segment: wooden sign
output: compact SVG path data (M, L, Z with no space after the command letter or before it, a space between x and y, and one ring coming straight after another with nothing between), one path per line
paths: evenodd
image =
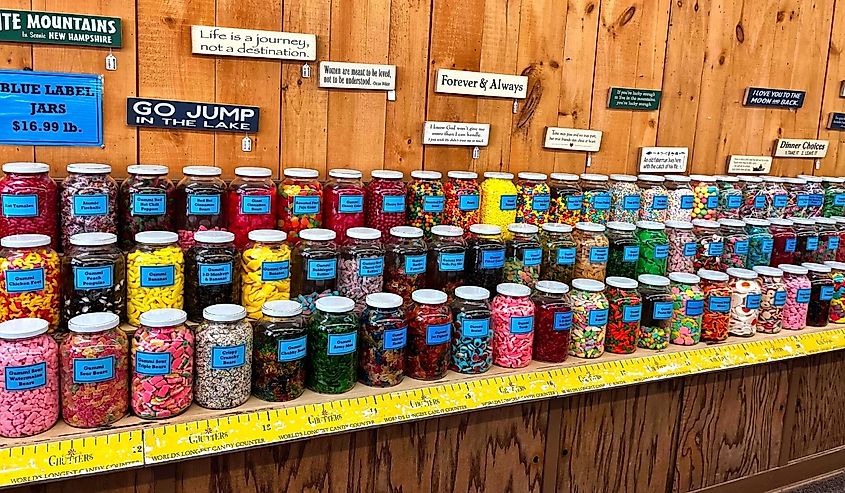
M749 87L745 92L743 106L795 109L802 108L805 96L805 91Z
M442 69L438 69L436 81L435 92L442 93L518 99L523 99L527 96L528 77L514 75Z
M309 61L316 60L316 35L308 34L272 31L196 25L191 27L192 41L192 52L196 54L291 60Z
M629 88L611 87L608 96L607 107L611 109L617 109L641 111L653 111L659 108L662 92L657 90Z
M544 147L554 149L576 151L597 152L600 147L602 135L602 131L581 129L554 127L547 127L545 137Z
M319 65L319 87L324 88L354 89L363 90L382 90L389 91L395 89L396 81L396 65L388 65L322 61Z
M845 113L831 112L828 119L827 125L827 129L832 130L838 130L840 131L845 130Z
M423 145L430 145L473 146L487 146L489 141L490 124L482 123L446 122L426 121L424 128Z
M127 98L127 125L149 127L212 131L225 131L243 133L257 133L259 124L259 107L199 102L176 101L144 98Z
M682 173L686 171L689 151L687 147L640 147L639 166L640 172L647 173L655 172L678 173Z
M773 159L771 156L730 155L728 161L728 165L727 172L734 174L766 174L770 172Z
M35 43L117 48L122 47L122 27L120 18L95 16L52 12L0 9L0 42Z
M775 144L774 157L799 158L821 158L825 157L829 144L828 140L798 139L778 139Z

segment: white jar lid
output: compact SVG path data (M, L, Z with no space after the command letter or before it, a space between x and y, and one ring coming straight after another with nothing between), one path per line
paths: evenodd
M821 179L825 182L841 184L841 183L845 183L845 179L838 177L830 177L826 176Z
M523 297L531 295L531 288L525 285L514 283L502 283L497 285L496 289L497 293L502 295L516 297Z
M690 175L690 177L692 181L693 180L703 182L710 182L715 181L715 180L714 176L710 175L698 174L694 174Z
M478 174L476 172L466 171L449 171L447 174L448 178L467 180L474 180L478 178Z
M423 170L415 170L411 172L411 177L416 179L429 180L440 180L442 177L442 173L437 171Z
M692 222L686 221L681 221L669 220L664 223L666 227L677 229L692 229L693 227Z
M801 264L801 266L806 268L809 271L819 273L831 273L831 267L827 265L816 263L810 262L806 262Z
M107 174L112 171L112 167L108 164L94 163L75 163L67 165L67 173L82 174Z
M743 220L747 226L748 225L762 227L766 227L770 226L771 222L769 220L756 218L747 218Z
M372 170L371 173L371 178L378 179L401 179L405 176L401 171L389 170Z
M235 175L241 177L268 177L272 176L272 170L268 168L258 167L235 167Z
M769 220L771 224L771 225L786 226L793 226L793 221L789 219L773 218Z
M727 274L722 272L706 269L698 269L697 275L702 279L720 282L725 281L729 278Z
M39 234L20 234L16 235L12 235L4 237L0 240L0 246L11 248L27 248L45 246L50 244L51 240L50 236Z
M801 178L797 178L788 177L784 178L783 177L784 182L790 184L799 185L803 185L807 183L807 181Z
M544 231L556 233L571 233L573 229L571 225L562 223L544 223L542 226L542 230Z
M518 172L518 178L526 180L537 181L543 181L547 180L547 175L543 173L525 172Z
M0 323L0 339L12 340L19 339L23 339L37 336L46 333L49 328L49 323L45 320L38 318L22 318L20 319L15 319Z
M371 307L383 309L393 309L402 306L403 300L401 296L391 293L381 292L367 295L365 299L366 304Z
M608 175L598 174L588 173L584 173L580 175L581 180L592 181L608 181Z
M670 282L668 278L662 276L650 274L640 274L637 279L639 283L652 286L656 286L660 287L669 286Z
M501 227L496 225L479 223L480 224L474 224L469 227L470 232L475 234L486 235L500 235L502 232Z
M694 226L706 228L712 228L714 229L719 227L719 223L715 221L700 219L696 219L691 222Z
M132 165L127 167L127 171L129 174L147 176L161 176L169 174L169 167L162 165Z
M222 244L233 242L235 238L234 234L228 231L210 230L198 231L194 233L194 240L201 243Z
M300 231L299 234L300 238L305 240L312 241L330 241L335 240L337 235L335 231L326 229L318 228L313 228L311 229L305 229Z
M390 229L390 234L395 237L402 238L420 238L424 235L422 229L414 227L406 226L395 226Z
M668 275L668 278L672 281L684 284L692 285L700 283L700 277L694 274L681 272L673 272Z
M664 178L668 181L676 182L687 183L691 181L691 177L684 175L665 175Z
M808 218L790 217L789 220L790 220L795 224L807 226L811 226L815 224L814 220Z
M88 313L76 316L68 321L68 329L73 332L78 333L93 333L111 329L116 327L120 324L119 315L109 312L97 312L95 313Z
M117 236L112 233L103 233L96 232L92 233L79 233L71 236L70 241L71 245L78 246L98 246L115 244L117 241Z
M719 175L715 177L717 182L718 181L726 182L730 183L734 183L739 181L740 180L736 177L728 175Z
M315 303L317 310L329 313L343 313L350 312L355 308L355 303L351 298L340 296L325 296L327 297L319 298Z
M203 311L203 318L210 321L219 322L230 322L239 321L245 318L247 314L246 310L243 306L235 304L217 304L206 307Z
M838 223L845 223L845 216L831 216L831 219L833 219Z
M610 230L623 231L633 231L637 228L634 224L623 222L615 221L611 221L606 224L606 228Z
M652 230L664 230L666 226L662 223L654 221L649 221L641 220L636 222L636 227L641 229Z
M825 261L824 264L832 268L832 269L841 270L845 271L845 262L833 261Z
M526 223L512 223L508 225L508 231L512 233L523 234L535 234L539 232L539 228L535 225Z
M294 178L315 179L319 177L319 173L317 170L304 168L297 168L288 168L283 170L283 175L286 177Z
M823 178L821 177L810 175L800 174L797 178L804 179L806 182L811 183L819 183L823 182Z
M763 179L765 182L774 183L784 183L785 180L783 178L774 176L764 176Z
M485 172L483 176L487 179L494 179L511 180L515 177L512 173L502 172Z
M30 174L45 173L49 172L50 168L49 165L43 163L29 162L10 162L2 165L2 172L7 173Z
M762 183L763 179L757 176L741 175L737 177L741 181L751 183Z
M162 245L174 243L178 242L178 234L173 232L165 231L147 231L136 233L135 242L152 245Z
M617 276L611 276L607 277L605 281L607 285L621 289L636 289L639 285L637 281L633 279L625 277Z
M576 222L575 228L582 231L595 232L604 232L606 228L605 226L600 224L588 222Z
M578 278L572 280L572 288L583 291L594 292L600 292L604 290L605 286L603 282L591 279Z
M446 302L448 298L446 294L442 291L431 289L419 289L412 292L412 300L417 303L433 305L436 304L442 304Z
M354 180L361 179L363 175L360 171L356 170L346 169L333 169L328 172L328 176L333 178L348 179L352 179Z
M637 177L633 175L621 174L611 174L609 177L611 180L623 182L635 182L637 181Z
M261 229L248 232L248 239L252 241L263 242L284 242L287 238L287 234L282 231L270 229Z
M666 179L662 176L658 175L653 175L641 174L637 176L638 180L656 183L663 183Z
M536 283L535 288L538 291L551 294L565 294L569 292L569 287L564 283L556 281L546 280L541 280Z
M816 224L832 225L836 225L836 220L831 218L823 217L815 217L814 220Z
M778 268L784 272L787 273L799 275L805 275L808 273L808 269L802 266L790 264L779 264Z
M718 222L720 226L737 227L744 227L746 223L742 220L734 219L720 219Z
M301 303L291 300L275 300L266 302L262 306L262 314L269 317L291 317L300 315L303 311Z
M726 273L730 276L740 279L751 280L755 279L759 276L755 271L747 269L741 268L726 268Z
M381 231L373 228L361 227L352 227L354 228L349 228L346 232L347 237L349 238L361 240L375 240L381 238Z
M455 226L444 225L432 226L431 233L438 236L451 237L458 237L463 235L463 229L459 227Z
M455 289L455 296L462 299L467 300L475 301L488 300L490 297L490 291L484 288L476 286L460 286Z
M579 178L578 175L569 173L551 173L549 177L553 180L562 181L578 181Z
M222 169L218 167L214 166L185 166L182 170L183 175L190 176L220 176L222 173Z
M781 269L773 267L767 266L756 266L752 269L760 275L772 277L782 277L783 273Z
M171 327L185 323L187 320L187 316L186 312L180 309L170 308L162 308L160 309L155 309L142 313L139 319L141 326L157 328L162 327Z

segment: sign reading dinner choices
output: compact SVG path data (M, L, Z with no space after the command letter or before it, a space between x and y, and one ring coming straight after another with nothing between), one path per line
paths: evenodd
M775 144L774 157L797 158L821 158L825 157L829 144L828 140L800 139L778 139Z
M307 61L316 60L316 35L308 34L272 31L196 25L191 27L192 39L192 50L193 54L213 55Z
M446 69L438 69L436 79L435 92L452 94L519 99L523 99L527 96L528 77L514 75L454 70Z

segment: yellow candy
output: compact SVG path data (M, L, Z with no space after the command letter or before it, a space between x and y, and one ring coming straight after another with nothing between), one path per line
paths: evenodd
M8 256L0 258L0 272L3 278L0 282L0 322L18 318L33 317L45 319L49 324L49 332L54 332L58 327L60 315L60 296L59 277L60 263L58 254L47 247L38 247L27 251L11 249L7 251ZM10 280L16 285L14 290L6 291ZM33 271L32 273L18 272L10 275L9 271ZM35 269L41 269L40 273Z
M244 250L241 259L241 304L246 308L248 317L255 319L260 319L262 306L266 301L285 300L290 299L290 248L285 243L267 244L257 243ZM287 274L283 279L273 280L263 280L268 277L277 278L287 270ZM265 267L265 263L282 263L287 262L287 269L280 264Z
M506 231L508 225L516 221L516 201L517 189L511 179L492 177L487 176L480 186L481 198L481 204L480 219L481 223L497 225ZM501 209L504 202L506 206L506 210ZM512 199L513 209L510 208ZM505 201L501 197L506 197Z
M184 274L184 258L182 250L175 246L167 246L162 248L146 251L137 250L130 253L127 257L127 310L129 323L135 326L139 325L139 318L142 313L159 308L183 308ZM147 270L143 277L147 285L142 287L142 269L148 267L159 267L163 268ZM169 270L172 265L172 285Z

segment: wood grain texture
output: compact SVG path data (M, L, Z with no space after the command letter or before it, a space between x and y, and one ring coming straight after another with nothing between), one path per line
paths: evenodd
M845 446L845 429L840 425L845 417L845 353L840 351L811 357L795 362L790 385L796 389L795 413L791 429L791 439L789 445L789 460L794 460L837 447Z
M823 99L818 124L819 139L829 139L830 145L826 158L822 160L821 168L814 173L819 175L834 176L845 176L845 132L833 130L827 130L828 115L832 112L845 112L845 102L840 95L842 84L845 79L845 58L842 53L845 48L845 8L835 8L834 13L825 75Z
M9 43L0 43L0 69L12 69L16 70L25 69L31 69L33 65L32 50L32 45L27 44ZM35 159L35 150L33 146L0 146L4 161L31 161ZM31 0L5 0L2 2L3 8L16 9L32 9L32 4Z

